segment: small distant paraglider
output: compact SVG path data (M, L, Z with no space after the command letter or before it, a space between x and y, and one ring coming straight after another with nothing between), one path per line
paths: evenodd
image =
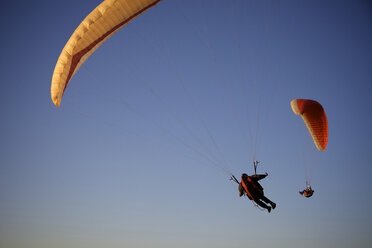
M309 184L306 189L302 191L299 192L300 194L305 196L307 198L311 197L313 195L314 191Z
M327 117L323 108L321 104L316 101L312 100L304 99L295 99L290 102L293 112L297 115L301 115L310 133L315 145L319 151L323 151L326 149L328 140L328 124ZM307 182L307 188L299 193L307 198L312 196L314 192L309 184Z

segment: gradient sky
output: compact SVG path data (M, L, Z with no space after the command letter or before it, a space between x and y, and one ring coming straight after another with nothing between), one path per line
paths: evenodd
M72 79L64 95L60 110L50 100L50 83L58 56L69 37L86 15L101 2L96 0L8 1L2 5L1 30L0 137L0 248L104 247L371 247L372 242L370 185L372 136L370 129L372 122L369 97L372 91L372 7L370 1L193 1L165 0L120 30L91 56ZM301 118L293 114L289 102L295 98L309 98L321 102L327 114L329 125L329 142L325 153L316 149ZM266 196L278 204L270 214L257 208L246 198L239 198L236 184L230 181L226 168L238 177L244 172L253 173L252 156L261 161L257 172L270 174L262 182ZM297 193L305 187L305 179L310 179L315 192L312 198L306 199Z

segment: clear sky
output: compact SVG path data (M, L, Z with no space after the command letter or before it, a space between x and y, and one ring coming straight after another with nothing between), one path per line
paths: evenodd
M0 248L106 247L371 247L372 242L370 184L372 149L370 99L372 90L372 6L370 1L233 1L165 0L123 28L95 52L73 77L64 95L60 110L50 100L50 84L55 64L62 49L75 28L101 1L81 0L26 1L3 2L0 24L1 31L0 136ZM329 142L325 152L316 149L301 118L294 115L289 102L297 97L318 100L327 112L329 127ZM244 172L253 174L252 157L261 161L257 172L270 174L262 182L266 196L278 204L270 214L257 208L246 198L239 198L236 184L229 180L228 170L238 177ZM316 192L312 198L301 197L297 191L304 189L307 178Z

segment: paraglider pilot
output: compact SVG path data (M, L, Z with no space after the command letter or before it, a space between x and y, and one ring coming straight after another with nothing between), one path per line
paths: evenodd
M298 192L302 195L303 195L308 198L312 196L314 192L314 189L313 191L310 185L308 185L306 189L302 191Z
M276 204L264 196L263 187L257 182L260 180L264 178L268 175L267 171L264 175L262 174L255 174L249 177L246 173L242 174L241 181L238 188L239 190L239 195L240 197L246 194L250 200L252 200L256 203L261 207L266 209L270 213L271 209L275 209L276 205ZM266 204L270 204L272 206L270 206Z

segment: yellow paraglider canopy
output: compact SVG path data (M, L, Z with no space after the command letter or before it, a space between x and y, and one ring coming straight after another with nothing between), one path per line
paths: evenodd
M51 97L54 104L59 107L64 92L70 80L83 63L91 56L94 51L116 32L135 18L161 1L162 0L105 0L92 11L81 23L71 36L62 51L56 64L52 79L51 88Z

